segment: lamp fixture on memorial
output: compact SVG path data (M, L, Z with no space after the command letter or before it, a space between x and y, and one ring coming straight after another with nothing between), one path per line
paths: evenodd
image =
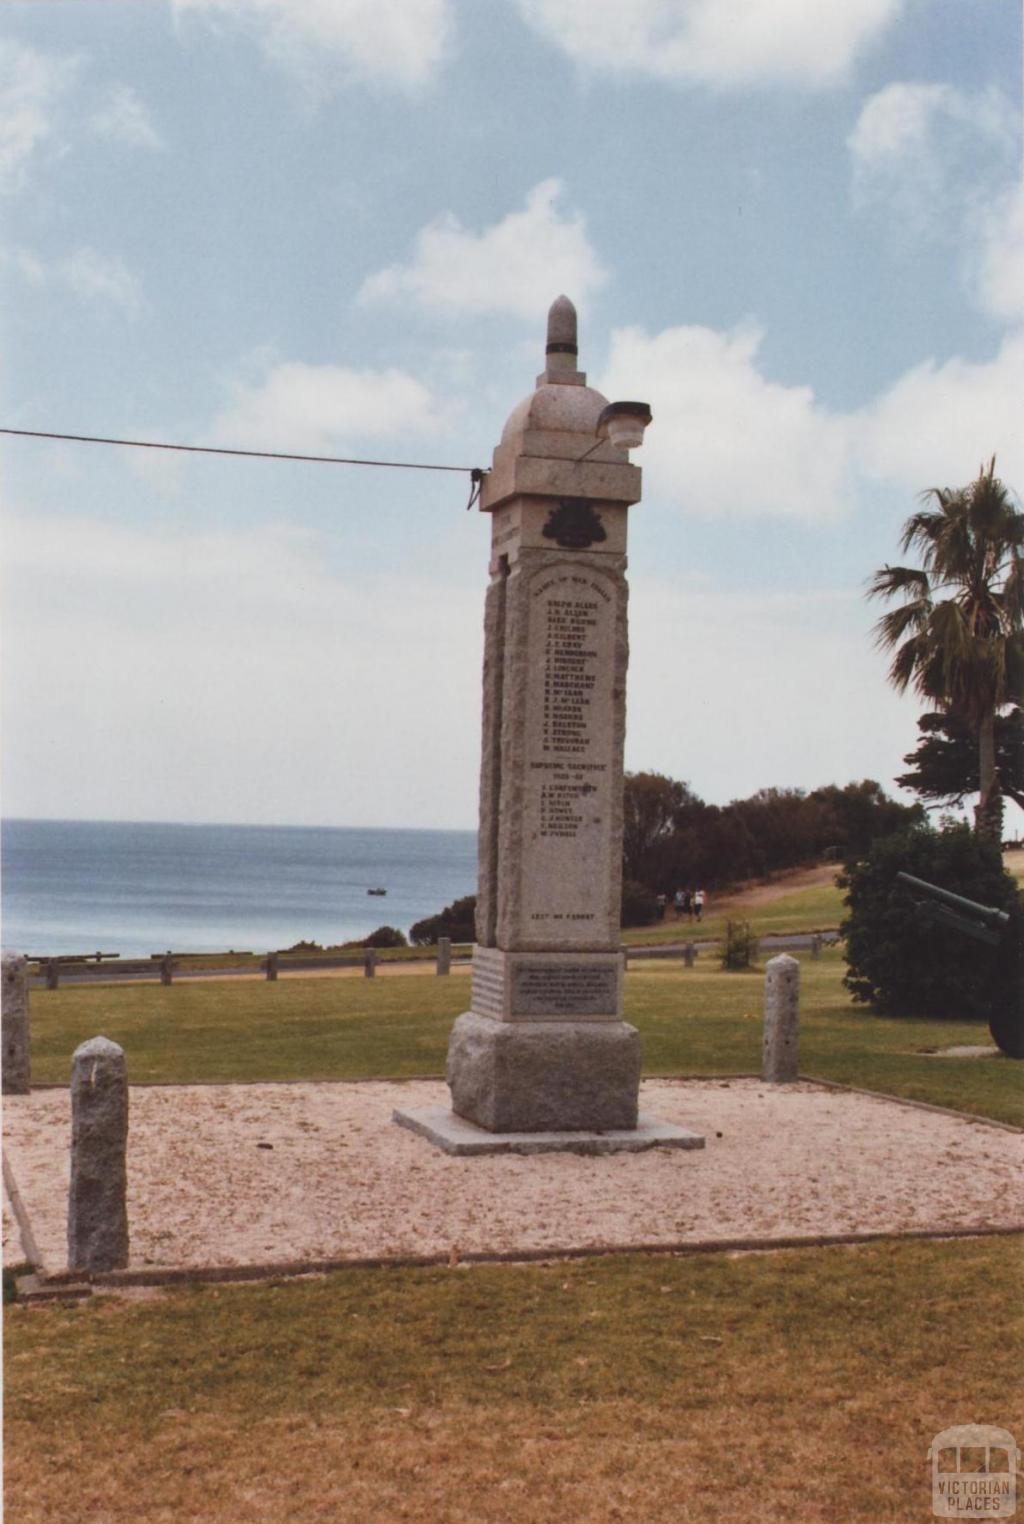
M635 401L617 401L606 405L599 416L595 429L596 441L579 459L577 463L586 459L604 443L611 443L615 448L628 449L637 448L642 444L646 428L652 422L652 411L647 403Z

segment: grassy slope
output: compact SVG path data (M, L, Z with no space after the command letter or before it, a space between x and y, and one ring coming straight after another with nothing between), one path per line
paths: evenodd
M227 1524L416 1521L432 1524L596 1524L758 1520L872 1524L930 1517L927 1443L947 1423L972 1419L1024 1431L1019 1379L1019 1247L1013 1240L909 1244L738 1257L619 1259L564 1265L397 1272L350 1271L303 1283L180 1291L150 1302L98 1301L78 1308L8 1309L5 1341L8 1517L23 1524L90 1519L108 1524Z
M717 902L712 898L702 923L692 923L686 919L676 920L670 909L664 922L652 927L628 929L622 933L625 945L656 945L666 942L713 939L723 937L726 921L731 918L749 920L757 934L813 931L838 927L844 915L843 892L832 884L822 884L788 891L782 881L777 897L763 900L764 888L754 890L750 895L739 893Z
M748 919L758 935L819 930L838 927L845 916L844 892L834 884L834 875L841 870L836 869L802 870L782 874L770 885L754 885L719 898L711 896L707 915L699 926L684 919L677 921L669 908L665 922L652 927L629 929L622 934L626 945L652 945L696 939L717 939L723 935L726 919ZM1005 866L1024 887L1024 849L1004 853ZM800 882L808 877L826 880L803 887Z
M443 1074L450 1023L469 1004L468 975L462 971L442 980L432 977L373 980L293 979L276 983L222 980L173 986L77 987L33 992L33 1076L38 1081L65 1081L76 1044L99 1032L123 1044L133 1081L260 1080L435 1075ZM840 983L844 966L839 953L831 950L818 962L803 958L801 1068L824 1077L1024 1124L1020 1067L1011 1061L932 1058L919 1050L987 1041L987 1030L976 1023L882 1019L851 1005ZM759 1068L763 973L722 974L707 956L691 971L675 961L630 971L626 980L625 1014L642 1032L646 1074L749 1072Z

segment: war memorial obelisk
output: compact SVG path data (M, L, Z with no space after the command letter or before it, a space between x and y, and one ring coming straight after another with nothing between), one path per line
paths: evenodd
M453 1152L494 1152L519 1135L525 1152L561 1147L701 1146L697 1135L638 1115L641 1058L639 1033L622 1019L620 913L627 628L626 537L628 508L640 499L640 472L616 438L638 444L651 413L644 403L608 403L577 368L577 319L572 302L560 296L549 311L545 367L533 392L511 412L482 485L480 507L492 520L490 584L486 598L478 889L471 1008L454 1022L446 1066L453 1107L398 1112L395 1119Z

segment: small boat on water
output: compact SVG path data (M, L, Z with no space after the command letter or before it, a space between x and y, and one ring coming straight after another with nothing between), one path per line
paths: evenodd
M387 889L383 887L373 887L366 890L367 894L371 896L385 896L387 893Z

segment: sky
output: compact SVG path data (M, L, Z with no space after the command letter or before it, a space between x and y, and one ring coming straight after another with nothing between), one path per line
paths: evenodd
M546 308L563 291L580 309L580 366L605 396L648 400L655 419L640 450L644 499L630 511L630 659L626 765L682 778L708 802L875 777L891 792L923 705L890 689L864 589L874 569L900 559L899 530L927 487L966 485L993 454L1002 479L1024 493L1024 192L1021 180L1021 12L1010 0L253 0L5 0L0 16L0 421L9 428L485 467L506 418L542 369ZM488 516L466 511L466 475L180 455L32 439L2 439L4 814L25 817L470 828L476 825Z

